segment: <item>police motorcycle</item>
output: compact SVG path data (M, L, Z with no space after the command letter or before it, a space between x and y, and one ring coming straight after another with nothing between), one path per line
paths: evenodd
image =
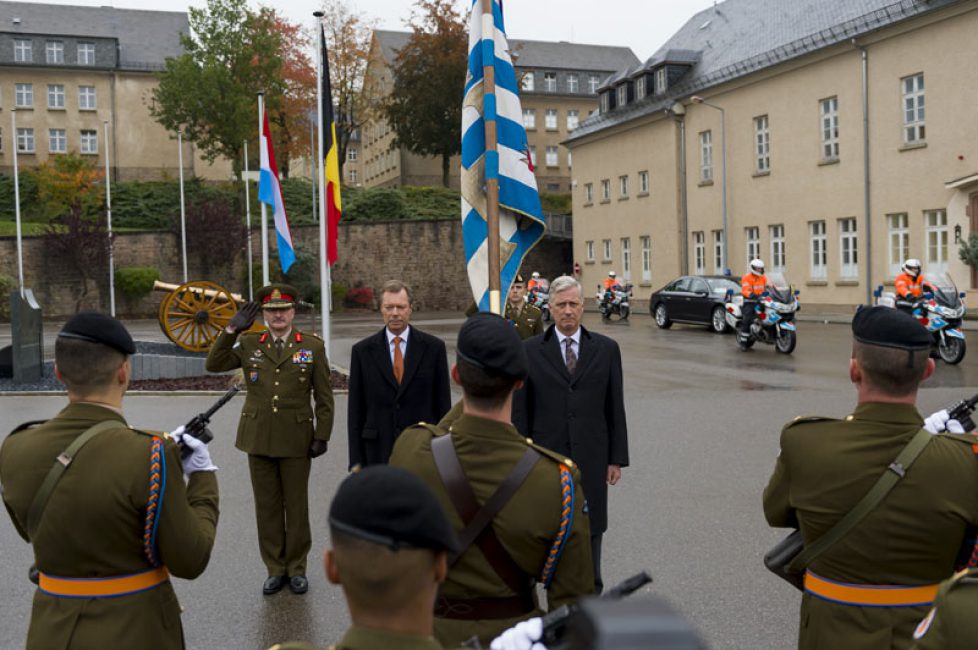
M961 328L963 318L966 311L964 300L966 294L958 291L954 282L946 272L926 272L923 277L924 297L913 302L900 299L892 292L883 292L881 285L874 293L877 305L912 309L912 315L920 321L933 336L932 355L938 357L948 364L953 365L960 363L964 359L966 351L965 337Z
M599 311L603 320L610 320L613 315L617 315L622 320L627 320L630 314L630 303L629 299L632 292L633 285L630 283L626 283L623 288L621 285L615 285L611 288L606 288L599 283L596 298Z
M730 328L738 334L737 338L738 346L743 350L751 348L756 341L768 344L773 344L779 353L790 354L796 347L796 329L794 321L795 315L799 308L798 296L800 292L792 289L781 272L768 273L768 286L756 305L756 315L751 324L750 333L745 341L739 334L741 324L744 296L734 294L733 290L728 290L726 305L726 321Z
M525 300L528 304L536 307L541 310L544 321L549 322L551 318L549 306L549 296L550 284L548 280L544 279L539 279L537 285L526 293Z

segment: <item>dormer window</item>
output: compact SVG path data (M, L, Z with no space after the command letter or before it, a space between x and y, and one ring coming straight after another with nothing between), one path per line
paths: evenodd
M556 72L544 72L544 78L545 92L551 93L555 93L557 90L557 76Z
M610 92L603 92L600 96L600 109L602 113L607 113L610 109Z
M646 95L646 79L644 75L635 80L635 95L636 101L643 99Z
M655 71L655 93L660 94L666 91L668 86L667 68L664 66Z
M627 83L620 85L617 89L617 104L620 108L627 104L628 96L628 87Z

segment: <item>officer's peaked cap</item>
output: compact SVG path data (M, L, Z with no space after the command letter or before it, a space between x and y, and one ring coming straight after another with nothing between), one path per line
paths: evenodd
M457 353L459 358L476 367L491 373L496 373L519 379L525 378L529 369L525 351L519 335L513 325L498 315L487 312L480 312L467 319L459 331L457 342Z
M80 312L72 317L64 326L57 336L64 338L71 338L105 345L130 356L137 351L133 339L122 323L115 318L108 315L96 312Z

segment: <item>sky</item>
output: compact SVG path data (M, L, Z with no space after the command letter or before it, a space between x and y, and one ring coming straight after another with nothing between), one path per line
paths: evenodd
M504 5L507 33L510 38L551 41L567 41L587 44L628 46L642 62L650 56L695 13L714 5L714 0L582 0L505 0ZM346 0L352 8L367 17L376 19L378 29L405 30L414 3L410 0ZM156 0L72 0L64 2L43 2L43 4L63 4L174 11L186 10L190 6L206 6L204 0L171 0L163 4ZM314 26L312 14L321 4L322 0L267 0L263 4L277 8L293 22ZM468 0L457 0L467 10L471 5ZM249 0L250 4L257 6L256 0Z

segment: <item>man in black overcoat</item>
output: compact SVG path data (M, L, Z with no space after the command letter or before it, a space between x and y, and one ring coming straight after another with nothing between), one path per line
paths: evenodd
M436 424L451 407L449 375L445 345L443 341L410 325L411 306L409 286L394 279L382 287L380 306L385 325L381 331L362 340L353 346L350 366L348 410L349 467L387 464L395 441L403 429L422 421Z
M596 593L600 593L603 587L600 570L602 533L607 529L607 485L615 485L621 477L621 468L629 464L621 355L618 345L614 340L581 327L584 307L582 287L578 281L568 276L562 276L551 283L550 306L554 322L544 334L524 341L529 364L529 373L523 389L515 395L513 421L521 433L541 445L568 456L578 464L590 514L592 554Z

